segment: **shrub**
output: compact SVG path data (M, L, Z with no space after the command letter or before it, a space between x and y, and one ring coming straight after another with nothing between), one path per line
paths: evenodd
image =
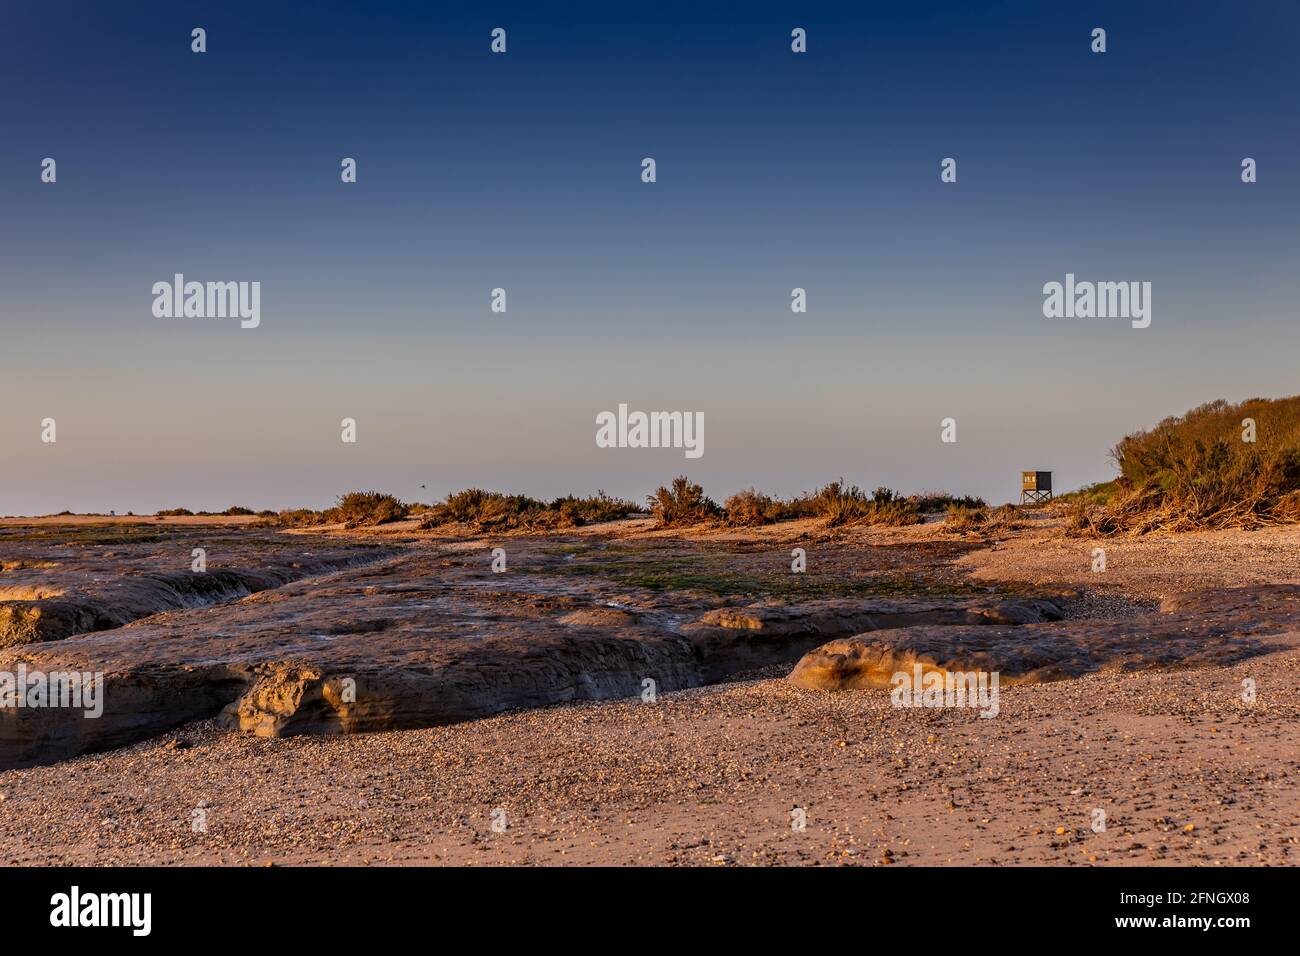
M612 497L601 491L591 497L563 496L548 503L523 495L510 495L478 489L467 489L451 494L440 504L429 507L420 525L421 530L452 524L463 524L481 528L513 529L522 528L543 530L570 527L622 518L637 510L633 503Z
M245 507L237 506L231 506L221 513L224 516L249 516L254 515L254 511Z
M1084 504L1098 506L1107 504L1120 490L1117 480L1108 482L1096 483L1085 486L1075 491L1064 493L1055 497L1056 502L1068 505Z
M433 507L423 520L420 527L425 529L446 524L465 524L483 527L514 527L533 523L533 519L545 510L543 503L524 495L509 495L477 489L466 489L448 495L445 501Z
M700 484L691 484L687 476L679 476L673 480L671 488L661 487L647 497L650 510L660 527L673 527L700 523L719 516L721 511L717 504L705 495Z
M548 508L559 513L576 524L596 523L620 519L639 511L638 506L629 501L608 496L603 490L598 490L595 496L584 498L569 496L558 498L551 502Z
M156 512L156 516L161 517L186 516L193 516L194 512L185 508L174 508L170 509L160 510Z
M308 507L298 507L298 509L285 509L264 524L275 524L282 528L307 528L314 524L325 524L329 520L324 511L314 511Z
M975 496L953 496L942 492L937 493L928 493L910 496L909 499L921 513L945 512L955 506L969 509L988 508L987 502L983 499Z
M339 497L337 505L326 513L328 519L335 522L343 522L348 528L379 525L399 520L407 516L408 507L392 495L371 491L369 492L349 492Z
M1024 527L1017 508L1013 505L1005 505L993 508L987 506L973 507L962 504L952 504L947 510L944 523L944 530L959 533L999 534L1009 532Z
M1076 503L1068 514L1068 529L1075 534L1106 535L1124 532L1181 531L1215 527L1251 528L1296 520L1300 513L1296 492L1300 490L1300 396L1275 400L1253 399L1234 405L1221 400L1204 404L1181 416L1168 418L1149 430L1125 436L1110 453L1121 471L1113 493L1100 505L1085 499ZM1243 440L1247 418L1254 422L1255 442Z
M736 526L755 526L769 523L787 516L787 510L784 503L759 492L755 489L747 489L730 496L724 503L727 523Z
M923 520L920 510L914 502L885 487L879 487L869 496L855 485L845 486L841 480L828 483L809 499L808 506L812 513L827 519L828 526L863 524L901 526L919 523Z

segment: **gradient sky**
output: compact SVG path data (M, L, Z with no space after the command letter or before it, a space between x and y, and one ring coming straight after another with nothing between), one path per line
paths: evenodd
M0 19L0 513L326 505L348 488L374 488L426 502L468 485L547 496L604 490L636 499L683 471L718 499L749 485L789 495L841 476L856 484L1015 498L1021 469L1053 469L1059 490L1111 477L1107 451L1124 434L1206 401L1299 393L1300 6L1293 2L912 4L573 4L6 2ZM1151 281L1152 327L1134 331L1124 320L1044 319L1041 286L1072 271L1082 279ZM261 281L262 327L243 331L235 320L154 318L150 287L179 271L191 279ZM679 450L597 449L594 415L618 406L705 413L705 457L688 462ZM340 183L341 157L358 159L359 183ZM507 28L509 53L490 54L489 31ZM488 311L492 287L508 289L509 312ZM940 183L939 161L958 158L958 183ZM790 313L793 286L808 289L809 313ZM807 29L809 53L790 53L790 29ZM1092 27L1108 29L1108 53L1089 52ZM339 441L341 418L358 419L358 443ZM190 53L192 27L207 28L208 53ZM42 418L58 420L58 444L40 443ZM1259 161L1259 182L1239 182L1244 156ZM58 160L58 184L38 181L44 157ZM957 418L957 444L939 442L943 417ZM643 156L657 159L658 183L639 181Z

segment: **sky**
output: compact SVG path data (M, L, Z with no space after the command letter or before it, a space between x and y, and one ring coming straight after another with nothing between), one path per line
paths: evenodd
M1108 451L1124 435L1207 401L1297 394L1300 174L1300 4L1258 3L580 4L9 2L0 22L0 514L326 506L347 489L375 489L426 502L470 485L543 497L602 490L636 500L683 473L718 500L746 486L791 496L832 480L1014 500L1021 470L1053 470L1058 491L1113 477ZM231 318L156 318L152 286L179 273L194 281L260 281L260 326L246 329ZM1073 273L1081 280L1151 282L1151 327L1116 319L1044 317L1043 286ZM596 415L619 407L702 413L705 452L596 446ZM1257 160L1258 182L1241 182L1242 158ZM357 182L341 182L342 158L357 160ZM491 289L506 289L507 312L491 312ZM957 182L941 182L940 162L957 159ZM791 52L793 28L807 30L807 53ZM193 28L206 29L207 52L191 52ZM40 181L44 158L57 160L57 182ZM1106 29L1106 53L1091 52L1093 28ZM806 289L807 312L791 312L794 287ZM490 52L495 27L506 29L506 53ZM642 182L642 158L656 159L656 182ZM342 419L356 419L356 442L341 441ZM956 442L941 442L942 419L956 420ZM44 419L56 420L56 442L41 441Z

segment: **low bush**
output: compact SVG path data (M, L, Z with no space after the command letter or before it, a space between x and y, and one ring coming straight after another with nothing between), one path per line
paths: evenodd
M349 492L339 497L337 505L326 513L328 520L332 522L342 522L348 527L374 526L399 520L406 517L409 508L393 495L372 491L367 492Z
M945 514L944 530L956 533L975 533L986 535L1005 533L1022 528L1024 524L1016 506L1007 504L993 508L987 506L973 507L961 504L950 505Z
M518 528L544 530L572 527L622 518L638 510L633 503L612 497L601 491L590 497L563 496L548 503L523 495L510 495L478 489L466 489L449 495L444 502L429 507L420 525L423 530L454 524L468 525L478 528L513 529Z
M1085 497L1071 504L1067 526L1072 533L1091 536L1160 531L1184 531L1208 528L1253 528L1300 519L1300 396L1276 400L1252 399L1237 404L1215 401L1162 421L1150 430L1133 433L1120 440L1111 453L1121 473L1105 500L1092 501Z
M691 483L686 476L679 476L672 481L671 487L661 487L646 498L651 512L660 527L676 527L701 523L720 517L722 511L714 501L705 495L700 485Z
M723 506L728 524L735 526L757 526L777 521L790 516L785 503L761 493L754 489L748 489L737 493L726 499Z

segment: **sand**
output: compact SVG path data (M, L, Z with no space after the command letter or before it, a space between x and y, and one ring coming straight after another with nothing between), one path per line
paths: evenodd
M723 684L641 699L563 705L428 729L343 736L264 739L219 731L210 720L116 751L0 775L0 861L18 864L417 864L954 865L1297 864L1300 853L1300 642L1282 639L1269 652L1226 667L1093 674L1047 684L1002 688L999 716L987 720L966 709L896 710L883 690L820 692L793 687L780 667ZM1102 582L1087 569L1092 542L1053 538L1052 528L1036 526L997 545L979 541L950 555L954 572L981 578L1084 586L1099 605L1137 611L1168 590L1296 580L1298 529L1101 543L1114 555ZM837 541L867 548L934 537L934 528L838 535ZM749 536L757 542L788 543L791 528ZM1253 703L1242 699L1247 679L1257 688Z

